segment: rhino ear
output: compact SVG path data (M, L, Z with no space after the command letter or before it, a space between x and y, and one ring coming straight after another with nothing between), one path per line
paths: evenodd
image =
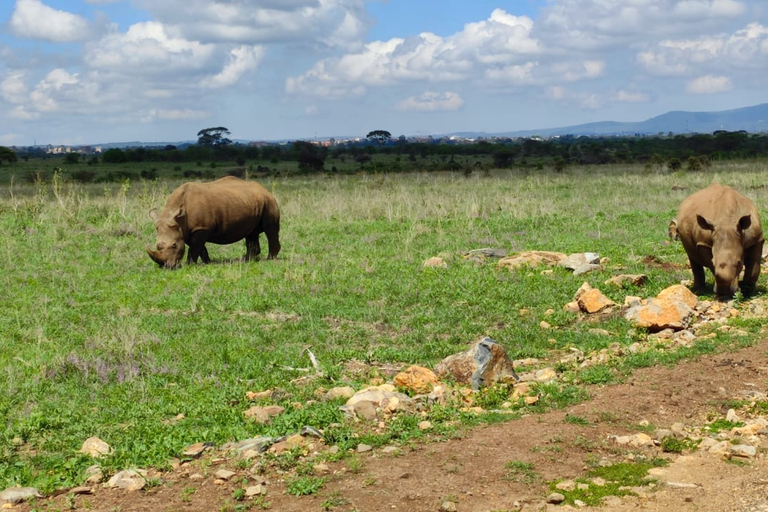
M741 231L747 230L751 225L751 217L750 215L746 215L744 216L743 216L739 219L738 228Z
M158 221L157 220L159 216L158 211L156 208L152 208L149 212L149 214L150 218L154 221Z
M702 216L701 215L697 215L697 219L698 225L704 230L714 231L714 226Z
M175 212L174 210L172 217L177 221L185 216L185 210L183 206L180 206Z

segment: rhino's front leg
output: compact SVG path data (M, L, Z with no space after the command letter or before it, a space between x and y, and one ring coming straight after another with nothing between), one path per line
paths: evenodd
M744 279L741 285L741 289L744 294L751 294L754 290L760 274L760 267L764 242L762 241L752 247L745 250L744 257Z
M692 287L694 291L705 291L705 271L704 266L693 261L689 259L693 277L693 285Z

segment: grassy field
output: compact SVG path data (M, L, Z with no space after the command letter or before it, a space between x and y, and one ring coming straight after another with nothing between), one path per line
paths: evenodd
M585 279L595 287L616 273L645 273L650 277L643 289L602 290L619 303L627 293L648 296L691 276L689 270L663 271L642 265L645 255L680 264L686 261L681 245L666 243L666 228L682 198L714 181L730 184L751 197L765 217L768 213L767 163L721 163L704 173L650 174L641 167L609 167L530 172L448 173L270 178L261 181L277 198L282 210L281 252L277 261L241 262L245 244L208 247L214 263L165 272L152 263L143 248L155 240L148 209L161 206L180 181L134 181L121 184L74 184L53 176L44 183L15 182L0 186L1 265L0 282L0 490L13 484L38 486L43 491L81 483L83 470L93 462L77 452L85 438L98 435L116 451L101 463L107 472L129 467L164 466L187 445L201 440L218 444L262 434L283 435L306 425L322 428L337 422L334 441L351 439L353 427L345 423L337 403L315 402L301 408L290 405L315 399L315 389L349 383L360 388L368 381L345 382L341 365L350 359L432 365L486 334L500 342L512 358L539 357L575 346L587 352L607 347L610 343L631 344L642 335L621 318L585 325L562 309ZM539 268L511 272L491 262L479 265L461 258L463 252L483 247L599 253L610 261L604 270L578 277L561 268L544 275ZM265 426L244 419L245 392L282 388L287 412ZM417 418L403 417L392 423L385 435L361 434L374 445L418 435ZM309 367L308 345L319 360L325 376L304 386L290 381L305 374L289 368ZM732 341L723 334L679 356L715 349ZM624 369L678 357L661 353L625 363ZM422 262L431 256L443 256L450 265L445 269L422 268ZM441 411L433 420L464 418L458 411ZM742 325L756 336L763 322L749 321ZM612 331L610 338L589 333L596 326ZM584 395L569 387L561 395L575 399ZM543 332L538 323L545 318L555 329ZM178 423L165 421L180 414L186 418Z

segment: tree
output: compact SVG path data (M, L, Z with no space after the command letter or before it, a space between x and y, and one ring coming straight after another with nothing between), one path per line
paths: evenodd
M5 159L8 163L13 163L17 161L17 156L15 152L8 147L0 146L0 166Z
M371 141L382 145L389 141L391 137L391 133L385 130L375 130L370 132L366 136L366 138Z
M199 131L197 135L198 137L198 145L210 147L220 147L232 144L232 141L228 138L224 137L224 135L230 135L230 131L224 127L211 127Z

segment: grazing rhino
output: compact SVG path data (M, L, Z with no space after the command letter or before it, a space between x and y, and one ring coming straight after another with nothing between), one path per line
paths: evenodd
M149 214L155 222L157 233L156 250L147 246L147 252L153 261L164 267L173 269L180 265L184 255L185 244L189 246L187 263L194 263L200 257L204 263L209 263L210 259L205 244L209 242L220 244L229 244L245 239L247 260L257 258L261 251L259 241L260 233L265 232L269 246L269 259L275 258L280 250L279 235L280 212L275 198L260 184L229 176L210 183L185 183L171 193L163 210L159 214L155 208Z
M693 276L693 289L702 290L705 284L704 267L710 268L715 277L714 293L719 296L730 297L739 289L739 276L744 269L742 291L749 294L753 291L759 276L762 250L764 239L758 212L753 203L746 197L728 186L714 184L690 196L682 202L677 215L677 234L689 258Z

